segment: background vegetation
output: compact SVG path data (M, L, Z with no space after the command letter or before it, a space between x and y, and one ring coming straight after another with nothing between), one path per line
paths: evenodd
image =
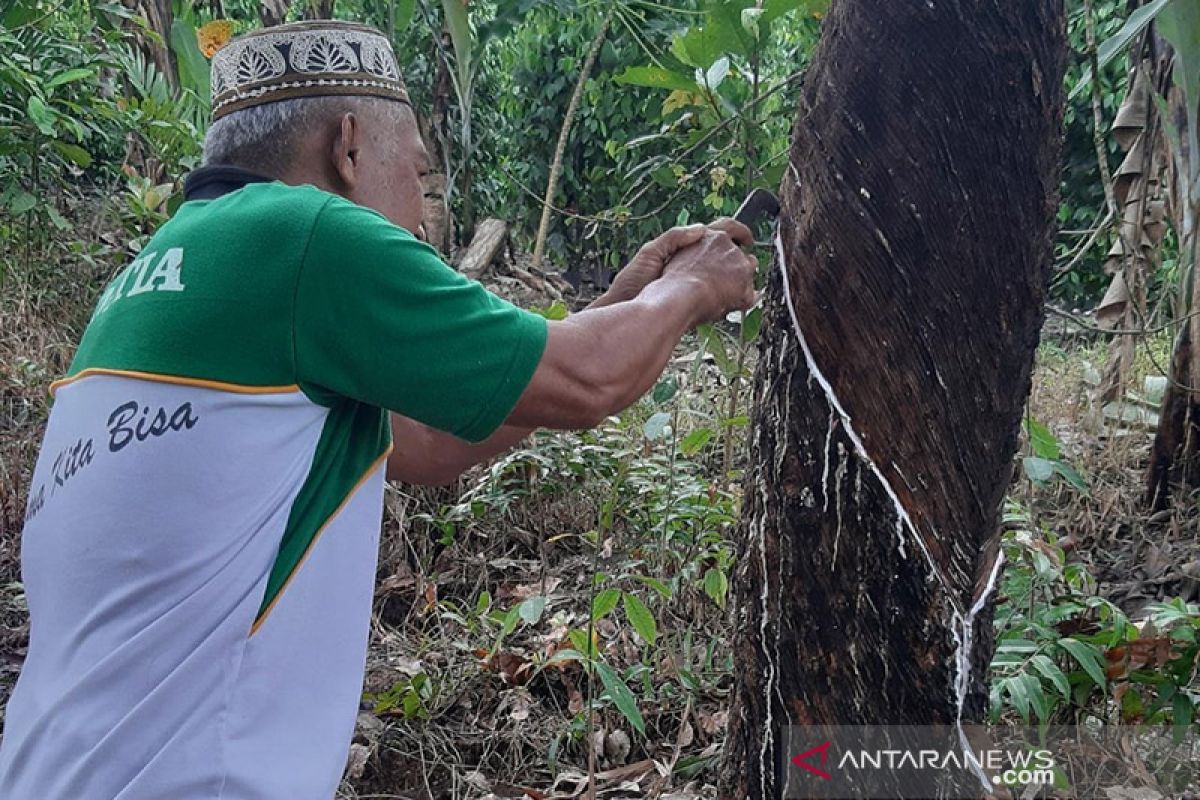
M448 490L390 489L367 688L343 795L520 796L513 787L574 791L587 773L630 794L705 795L722 739L731 669L727 596L757 316L705 330L687 341L653 394L594 432L543 435ZM454 250L486 216L508 219L517 253L531 252L561 128L590 46L605 29L566 142L542 268L599 284L643 241L672 224L732 213L749 188L779 184L800 79L819 36L822 0L578 1L338 0L335 15L388 29L446 171ZM64 371L99 290L179 204L182 176L197 165L209 102L205 50L211 38L259 27L261 8L254 0L175 0L152 5L170 11L170 25L155 27L144 3L14 0L0 14L0 665L0 702L18 673L28 633L18 567L18 545L28 480L48 410L47 385ZM1109 350L1096 333L1054 317L1048 327L1027 426L1028 440L1004 521L1008 566L998 609L991 712L998 719L1044 723L1090 719L1194 726L1197 685L1197 508L1190 496L1149 517L1138 503L1160 365L1169 359L1169 330L1139 337L1132 400L1114 412L1092 398ZM1106 212L1090 89L1069 101L1053 305L1088 310L1104 294L1111 229L1092 236ZM1103 120L1112 120L1127 90L1127 63L1110 59L1096 82ZM1088 63L1085 4L1070 0L1071 88L1080 83ZM1096 0L1093 16L1099 41L1114 38L1129 16L1126 2ZM1168 236L1150 285L1156 293L1174 292L1176 253ZM562 315L576 298L550 291L532 300L545 314ZM1101 130L1109 170L1121 162L1118 143ZM323 4L294 2L287 18L322 13Z

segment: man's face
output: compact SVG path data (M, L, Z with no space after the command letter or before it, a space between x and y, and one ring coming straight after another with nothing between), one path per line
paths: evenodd
M422 177L429 171L429 157L420 135L413 111L406 105L391 103L373 103L364 108L362 119L364 138L358 155L361 180L349 199L380 212L392 222L418 236L422 236L423 198Z

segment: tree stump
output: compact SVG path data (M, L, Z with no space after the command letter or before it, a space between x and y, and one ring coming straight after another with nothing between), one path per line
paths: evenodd
M507 240L508 226L506 221L495 218L487 218L477 225L475 236L458 262L458 270L465 275L476 280L486 272L503 248Z

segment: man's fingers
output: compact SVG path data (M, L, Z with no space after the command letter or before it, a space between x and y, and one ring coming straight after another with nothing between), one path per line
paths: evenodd
M709 228L725 233L739 246L748 246L753 244L754 240L753 234L747 226L731 218L720 218L708 224Z
M698 224L670 229L657 240L655 244L660 244L662 253L668 258L675 253L684 248L696 243L703 239L707 229L706 225Z

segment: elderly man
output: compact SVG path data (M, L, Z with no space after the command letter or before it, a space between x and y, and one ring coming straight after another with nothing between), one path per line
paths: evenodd
M29 654L9 705L0 760L0 796L7 800L272 799L330 798L336 789L354 724L364 666L384 477L436 484L511 446L535 427L586 428L632 403L654 383L679 339L690 327L751 304L754 261L738 248L749 232L734 223L675 229L646 245L594 307L558 323L521 311L454 272L412 234L420 230L425 153L388 40L367 27L325 22L282 26L235 40L213 59L213 123L205 144L206 166L189 177L184 205L104 291L68 374L53 387L56 398L33 480L23 536L23 571L32 624Z

